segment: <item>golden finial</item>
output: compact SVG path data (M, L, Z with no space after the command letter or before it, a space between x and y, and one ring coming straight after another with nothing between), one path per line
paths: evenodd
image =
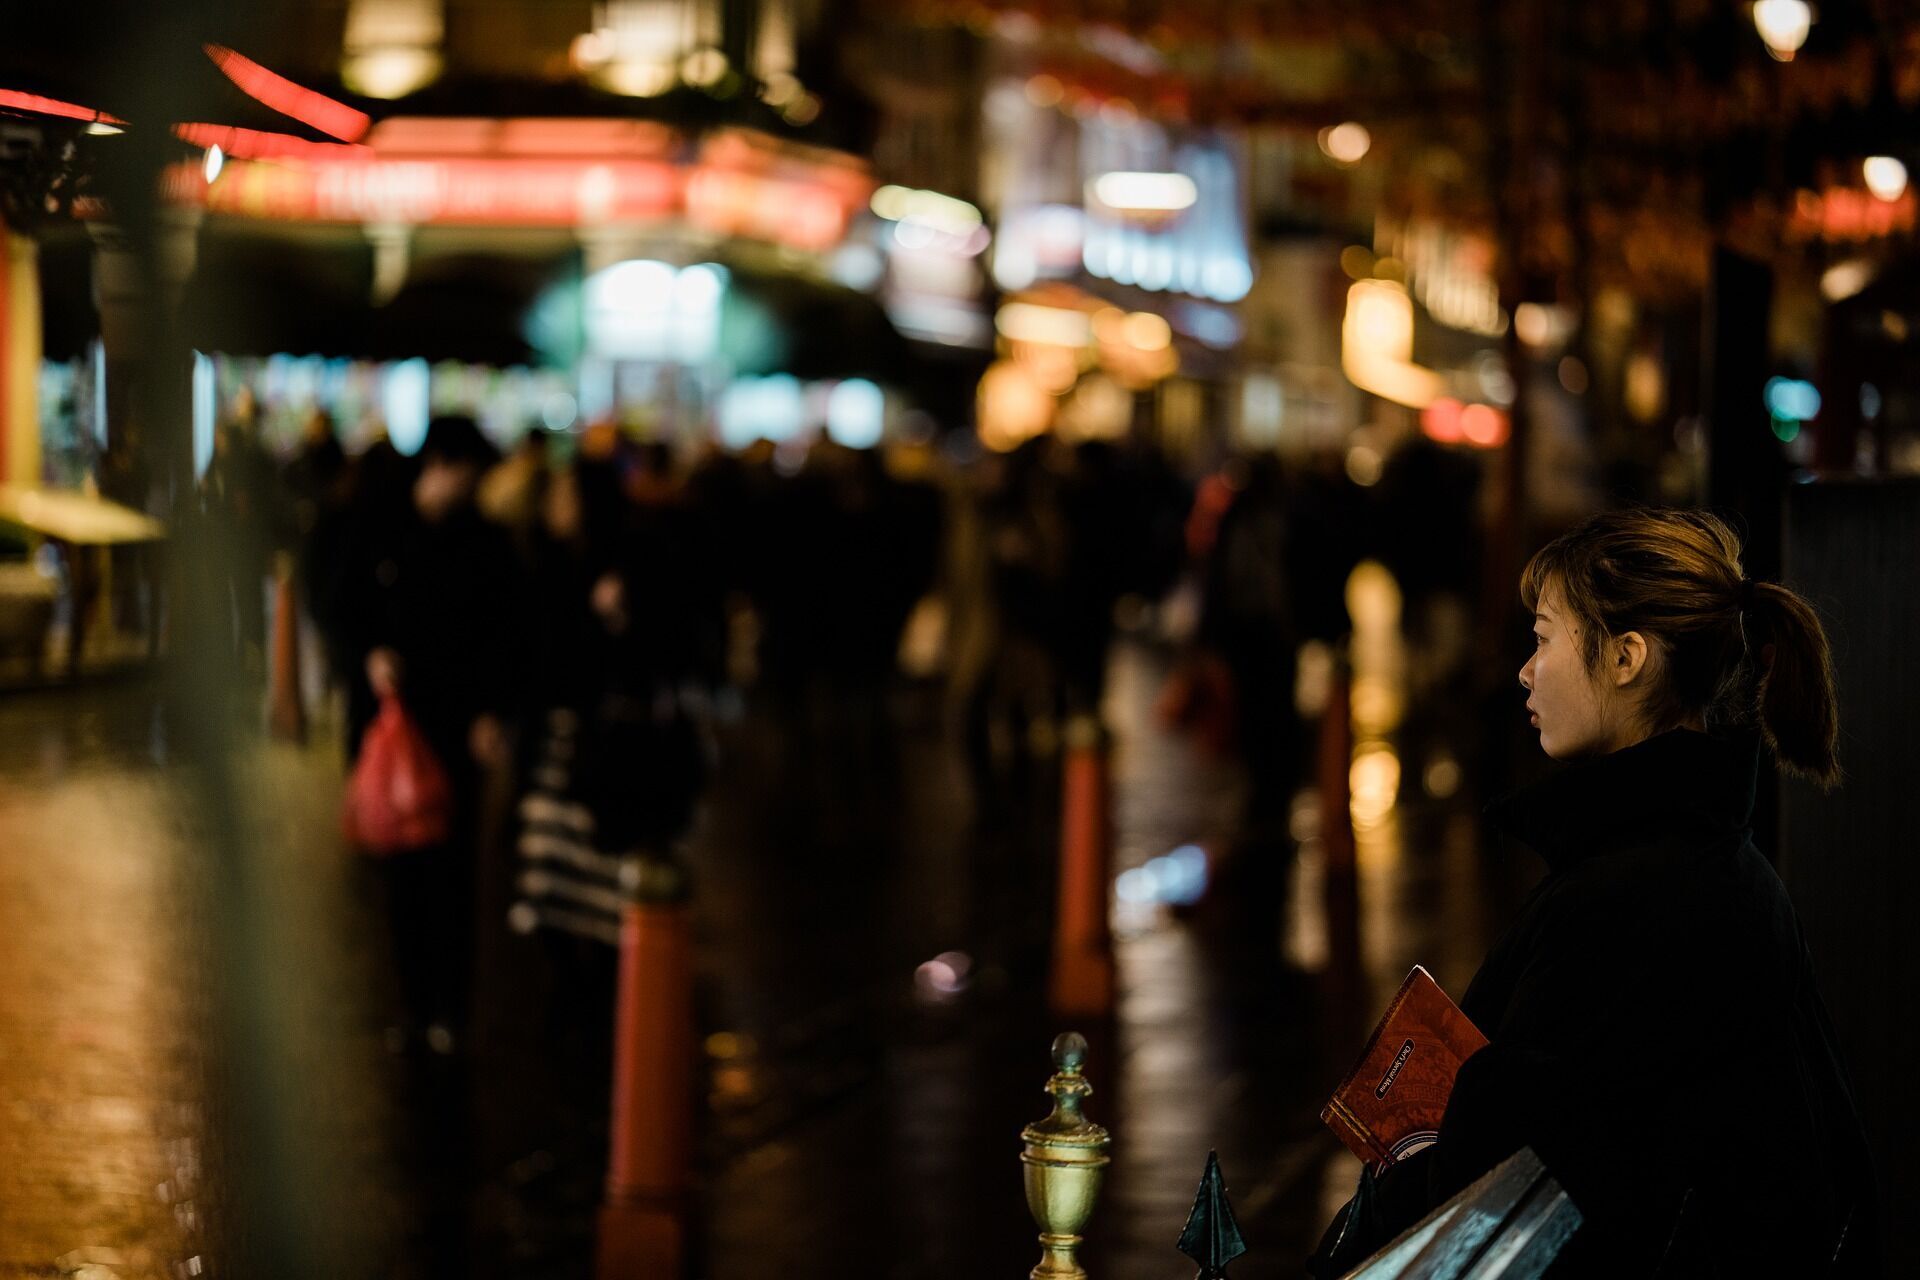
M1041 1231L1042 1259L1031 1273L1031 1280L1085 1280L1086 1273L1075 1257L1083 1238L1078 1234L1092 1212L1109 1158L1110 1138L1106 1130L1088 1121L1081 1111L1084 1100L1093 1090L1082 1074L1088 1045L1082 1035L1069 1031L1058 1036L1051 1047L1055 1072L1045 1088L1055 1102L1049 1116L1023 1129L1023 1172L1028 1207Z

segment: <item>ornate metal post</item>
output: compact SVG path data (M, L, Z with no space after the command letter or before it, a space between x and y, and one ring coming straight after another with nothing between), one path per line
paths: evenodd
M1110 1137L1105 1129L1088 1121L1080 1108L1092 1089L1082 1074L1088 1046L1082 1035L1071 1031L1057 1036L1051 1049L1055 1072L1045 1088L1055 1101L1051 1114L1023 1130L1023 1172L1028 1208L1041 1231L1042 1259L1030 1274L1032 1280L1085 1280L1086 1273L1075 1257L1083 1238L1078 1234L1093 1210L1109 1159Z

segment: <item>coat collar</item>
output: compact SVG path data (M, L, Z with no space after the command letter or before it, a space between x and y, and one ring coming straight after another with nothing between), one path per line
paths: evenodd
M1494 826L1537 850L1554 870L1651 834L1709 839L1750 829L1758 745L1749 735L1724 738L1682 729L1669 731L1612 754L1579 762L1490 804L1487 815Z

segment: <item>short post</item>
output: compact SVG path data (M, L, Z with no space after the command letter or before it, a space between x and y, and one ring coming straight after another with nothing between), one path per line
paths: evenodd
M276 572L269 677L268 721L270 733L276 738L296 742L305 741L306 723L300 675L299 607L293 569L288 556Z
M687 875L672 857L649 855L641 860L633 901L623 912L617 982L609 1165L599 1232L596 1276L601 1280L670 1279L682 1273L686 1256L687 1197L690 1175L694 1087L693 961Z
M1108 735L1095 716L1079 716L1068 722L1063 770L1060 871L1049 999L1052 1012L1063 1017L1108 1017L1113 1011L1115 978L1109 918L1112 831Z
M1030 1280L1085 1280L1086 1274L1076 1256L1083 1239L1079 1233L1093 1211L1109 1160L1110 1137L1105 1129L1086 1120L1081 1107L1093 1089L1083 1076L1088 1043L1079 1033L1069 1032L1057 1036L1051 1049L1055 1072L1045 1087L1054 1100L1051 1114L1023 1130L1023 1176L1028 1208L1040 1229L1041 1261L1030 1273Z
M1353 750L1351 673L1343 660L1336 664L1322 716L1318 741L1317 778L1321 838L1329 874L1350 873L1355 864L1356 845L1352 819L1351 773Z
M1327 931L1329 991L1322 1006L1341 1036L1362 1006L1358 890L1357 845L1352 818L1351 776L1353 743L1351 670L1344 658L1337 660L1321 722L1318 744L1317 775L1320 841L1324 859L1323 902Z

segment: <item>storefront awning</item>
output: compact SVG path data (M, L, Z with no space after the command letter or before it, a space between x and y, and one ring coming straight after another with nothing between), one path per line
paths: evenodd
M356 229L295 237L221 228L203 232L195 275L183 298L181 323L189 344L197 350L234 355L317 355L383 361L419 358L504 366L538 362L526 336L526 318L543 289L576 268L577 251L524 253L418 253L394 297L378 305L373 300L375 251Z
M150 515L84 492L0 485L0 527L14 528L77 545L97 546L154 542L165 538L165 527Z
M877 299L853 289L797 276L732 268L732 290L774 327L774 341L736 353L736 372L746 374L787 373L804 380L856 377L891 380L904 371L911 358L907 342L893 326Z
M372 248L358 237L296 239L210 229L201 234L195 272L182 295L180 321L186 344L199 351L232 355L359 355L367 347L373 262Z
M387 303L371 310L365 341L353 354L380 360L424 358L430 361L453 360L502 367L540 362L527 337L527 319L544 288L573 269L577 254L570 252L555 258L468 254L434 258L418 263L398 293Z

